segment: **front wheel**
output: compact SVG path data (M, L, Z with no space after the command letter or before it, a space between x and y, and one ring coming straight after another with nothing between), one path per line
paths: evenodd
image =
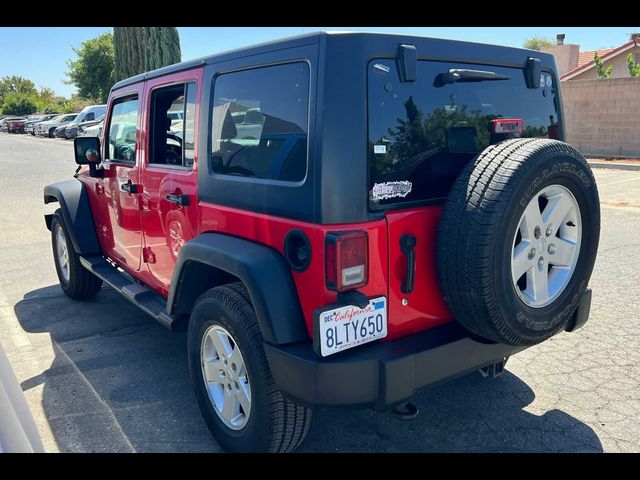
M95 296L100 290L103 284L102 280L98 278L82 266L79 256L75 251L72 243L60 209L54 213L51 226L53 254L56 270L61 287L65 294L74 299L85 299Z
M291 452L304 440L309 429L312 416L311 409L285 398L274 383L264 351L262 338L255 313L249 301L249 296L241 283L213 288L204 293L197 301L192 312L188 332L188 356L191 379L201 411L211 432L224 449L231 452Z

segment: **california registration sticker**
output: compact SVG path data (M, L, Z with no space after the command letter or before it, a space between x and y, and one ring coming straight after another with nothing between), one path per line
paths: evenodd
M520 134L524 132L524 119L513 119L515 118L507 119L501 118L499 119L495 119L490 122L491 126L491 131L496 134Z

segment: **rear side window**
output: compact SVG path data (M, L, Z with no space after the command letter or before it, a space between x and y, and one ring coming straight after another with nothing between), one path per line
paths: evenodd
M428 61L418 61L417 81L410 83L400 83L395 60L380 59L370 62L368 76L368 120L369 200L371 209L446 198L453 182L467 162L491 144L504 140L508 136L558 138L558 118L555 81L549 73L543 72L540 89L527 89L523 69L471 64ZM501 78L497 80L443 82L443 74L447 74L450 69L459 69L491 71ZM518 118L524 120L524 134L491 134L490 121L499 118Z
M149 163L156 165L175 166L191 168L194 162L194 135L196 82L190 82L153 90L151 97L151 111L149 125Z
M115 101L112 108L109 129L105 140L107 145L106 158L114 161L135 163L136 136L138 117L138 106L139 102L137 97L128 97Z
M309 102L309 68L306 63L300 62L241 71L221 75L215 80L212 118L211 163L213 171L218 174L294 182L302 181L306 175Z

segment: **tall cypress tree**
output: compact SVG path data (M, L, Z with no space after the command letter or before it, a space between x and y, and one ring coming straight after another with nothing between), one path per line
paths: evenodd
M122 47L121 36L121 27L114 27L114 74L116 82L124 78L121 71L122 65L121 51Z
M142 72L140 63L139 40L139 27L129 27L130 36L129 39L131 55L130 60L131 71L131 75L136 75Z
M181 58L179 35L176 27L114 27L115 67L117 81L154 69L180 62Z

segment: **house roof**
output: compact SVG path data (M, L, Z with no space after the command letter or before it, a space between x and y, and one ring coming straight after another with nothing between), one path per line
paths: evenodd
M576 68L580 67L589 63L593 61L596 50L588 50L590 51L579 52L578 64L577 64ZM606 55L614 49L612 48L607 48L605 49L601 49L597 50L600 57Z
M577 67L564 74L559 78L562 80L568 80L581 73L595 67L595 63L593 59L595 51L586 51L580 53ZM599 49L598 52L600 58L604 61L608 60L640 44L640 39L635 38L615 48L609 49ZM582 63L585 60L590 57L589 61Z

